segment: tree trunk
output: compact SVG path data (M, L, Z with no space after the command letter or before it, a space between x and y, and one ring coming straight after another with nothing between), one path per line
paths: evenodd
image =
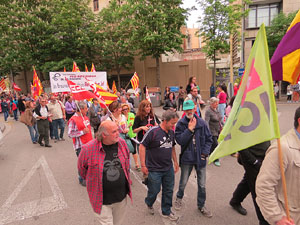
M120 70L121 69L117 68L117 73L118 87L118 91L121 91L121 87L120 74Z
M215 86L216 82L216 52L214 49L214 61L213 59L214 63L212 76L213 86Z
M28 92L28 86L27 73L25 68L24 70L24 77L25 85L26 95Z
M157 87L161 88L160 75L160 62L159 64L160 57L156 57L155 60L156 58L156 78L157 82L155 83L157 83Z

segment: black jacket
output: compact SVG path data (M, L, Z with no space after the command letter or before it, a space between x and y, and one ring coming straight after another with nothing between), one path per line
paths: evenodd
M41 109L41 105L40 104L36 106L34 110L35 113L39 116L41 116L40 109ZM45 108L46 107L48 113L48 108L46 104Z
M177 107L176 100L171 101L170 99L166 99L165 102L165 103L163 107L164 110L168 110L168 109L172 108L176 109Z
M242 164L255 165L253 164L257 161L255 160L261 161L264 159L265 155L266 152L270 145L270 141L267 141L250 147L246 149L239 152L239 156L242 163Z

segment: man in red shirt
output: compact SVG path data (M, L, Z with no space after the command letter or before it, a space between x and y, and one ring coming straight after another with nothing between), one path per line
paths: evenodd
M82 145L87 143L93 139L90 122L87 116L86 116L88 109L86 103L82 101L81 101L77 103L78 107L77 111L70 119L68 123L68 136L73 139L73 144L75 152L76 150L76 155L79 156L82 146ZM86 183L84 179L79 175L79 182L82 186L86 186Z
M86 180L87 189L91 205L100 224L104 225L108 224L121 225L126 215L127 201L127 194L131 197L130 178L130 153L125 141L119 137L119 132L118 127L113 121L104 121L101 124L96 135L96 139L82 146L82 149L78 159L78 170L82 178Z

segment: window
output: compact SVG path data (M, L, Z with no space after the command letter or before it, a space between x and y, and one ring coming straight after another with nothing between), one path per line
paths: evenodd
M249 10L250 9L248 17L248 24L247 28L254 28L261 27L259 26L263 23L267 26L269 26L274 17L278 14L279 10L279 4L270 4L268 5L260 5L250 6Z
M94 11L98 11L99 9L99 0L93 0L93 3Z

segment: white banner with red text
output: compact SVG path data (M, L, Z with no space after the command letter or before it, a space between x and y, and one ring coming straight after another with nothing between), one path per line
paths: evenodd
M70 92L70 90L66 80L66 78L71 81L78 85L87 90L91 90L90 86L85 78L94 82L102 87L106 90L107 86L107 73L105 72L50 72L49 75L51 86L51 92L55 93L58 92Z

